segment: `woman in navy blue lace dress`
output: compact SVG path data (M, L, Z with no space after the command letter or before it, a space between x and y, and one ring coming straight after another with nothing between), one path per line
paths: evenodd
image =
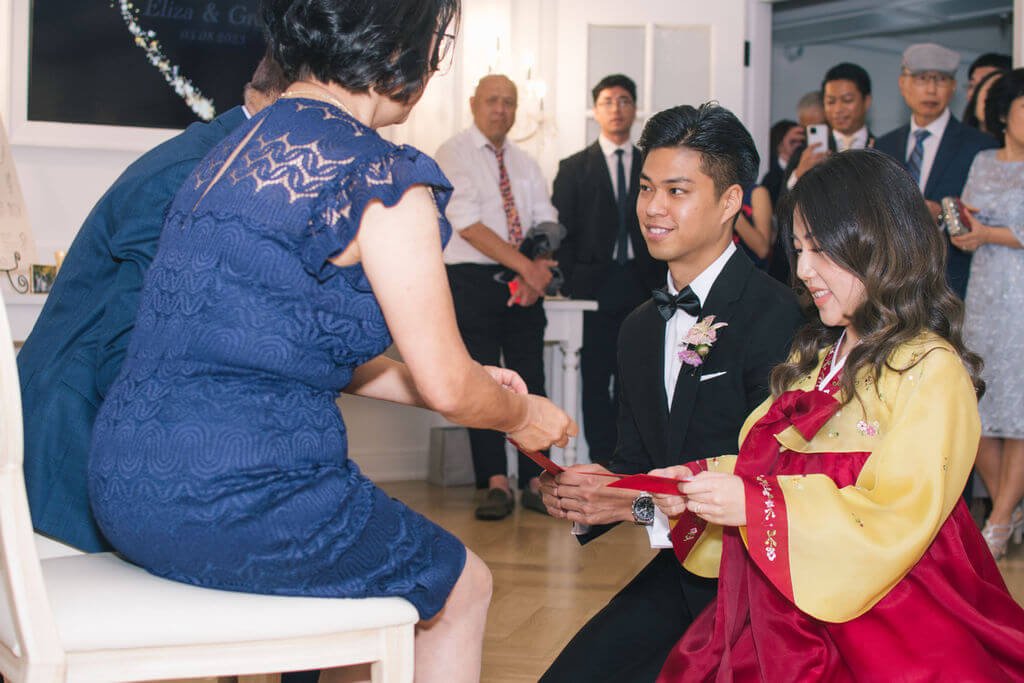
M347 597L402 596L414 604L423 620L417 632L416 663L418 680L477 680L490 584L488 569L453 536L383 493L347 458L346 428L334 400L340 391L433 408L459 424L503 430L530 448L562 444L577 430L569 417L545 399L528 395L515 373L481 367L470 359L458 334L440 250L452 231L443 212L451 187L432 160L414 149L390 144L374 129L404 120L443 56L458 0L400 0L383 7L369 1L273 0L263 10L274 55L295 83L279 101L242 126L200 163L171 206L159 250L147 277L128 357L97 418L90 462L90 496L102 532L125 557L159 575L202 586L270 594ZM405 364L379 355L395 340Z

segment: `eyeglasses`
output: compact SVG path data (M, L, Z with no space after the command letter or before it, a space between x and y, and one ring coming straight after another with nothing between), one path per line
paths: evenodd
M453 63L454 49L456 38L455 34L438 32L438 42L432 62L431 67L431 71L447 73Z
M595 104L596 107L603 109L611 109L615 107L625 109L635 106L633 99L628 97L623 96L618 98L603 98L598 100Z
M926 72L914 73L904 72L903 75L909 77L915 86L924 87L930 84L945 87L951 85L954 79L950 76L946 74L935 72Z

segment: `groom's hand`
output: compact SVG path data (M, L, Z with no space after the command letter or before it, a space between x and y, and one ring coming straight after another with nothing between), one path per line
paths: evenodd
M632 505L636 492L624 489L609 489L607 485L615 480L594 473L610 473L601 465L590 464L574 466L555 476L545 473L541 477L542 498L551 516L590 525L605 524L633 520Z

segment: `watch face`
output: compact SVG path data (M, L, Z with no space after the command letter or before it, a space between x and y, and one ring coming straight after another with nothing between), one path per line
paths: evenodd
M654 521L655 507L652 497L648 494L642 494L635 499L632 506L632 510L635 521L640 524L648 524Z

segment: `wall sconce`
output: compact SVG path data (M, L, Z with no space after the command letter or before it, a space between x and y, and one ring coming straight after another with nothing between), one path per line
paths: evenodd
M546 115L544 107L544 100L547 93L547 83L542 79L534 79L532 73L532 66L527 66L526 79L523 86L523 93L526 97L520 97L517 118L525 123L525 130L512 140L517 143L528 141L540 135L542 140L546 127L550 122L550 118Z
M16 278L12 277L12 273L16 273L20 264L21 257L20 252L16 251L13 253L14 261L14 265L10 268L0 268L0 271L5 272L10 285L15 292L22 294L28 293L29 289L29 280L24 274L18 273Z

